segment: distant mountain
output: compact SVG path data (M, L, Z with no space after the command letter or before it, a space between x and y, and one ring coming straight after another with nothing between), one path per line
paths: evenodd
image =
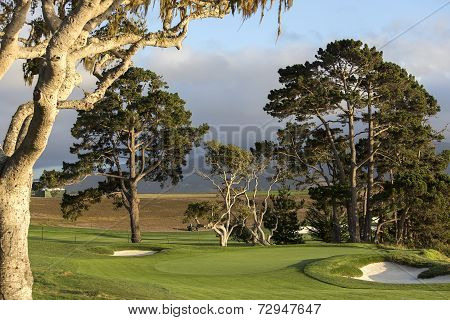
M138 187L138 192L141 193L204 193L215 192L215 188L211 187L211 183L207 181L195 174L190 174L185 176L181 182L174 186L167 185L162 187L159 183L149 182L141 182ZM97 185L98 181L102 181L103 179L99 177L88 177L82 182L77 184L71 185L66 187L67 192L72 193L89 188L90 187L94 187ZM263 189L267 184L264 180L261 184Z
M202 193L213 192L215 191L211 186L210 182L205 180L194 173L185 174L185 176L183 180L175 186L165 186L161 188L160 183L144 182L140 183L138 189L140 193ZM96 186L98 182L102 180L102 178L96 177L88 177L81 183L69 186L66 188L68 192L76 192L87 188ZM450 150L450 142L440 142L436 144L436 149L439 153L445 150ZM197 159L198 161L190 162L193 163L202 164L204 159ZM450 174L450 165L447 169L447 173ZM265 188L263 180L263 190Z

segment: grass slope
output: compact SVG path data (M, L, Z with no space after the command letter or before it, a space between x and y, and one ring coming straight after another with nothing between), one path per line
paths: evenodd
M344 255L332 257L314 262L307 265L304 270L306 274L318 280L344 288L361 289L383 289L387 290L394 289L401 289L447 291L446 296L450 298L450 284L388 284L358 280L351 278L362 276L362 272L359 268L369 264L386 261L388 261L420 268L430 268L419 275L419 278L430 278L441 275L445 275L450 273L450 264L446 262L427 258L428 251L421 252L405 250L393 251L366 254Z
M305 274L304 269L309 263L335 256L349 256L385 253L371 245L326 245L321 243L311 242L305 245L262 247L251 247L234 244L227 248L219 248L214 234L207 232L193 233L181 232L159 233L145 233L143 244L135 245L127 243L127 233L87 229L63 228L45 228L42 241L42 229L33 226L30 230L30 254L35 280L34 299L446 299L450 298L449 286L435 287L416 287L400 288L388 286L384 287L345 288L318 280ZM159 254L143 257L111 257L112 252L119 249L135 249L162 250Z

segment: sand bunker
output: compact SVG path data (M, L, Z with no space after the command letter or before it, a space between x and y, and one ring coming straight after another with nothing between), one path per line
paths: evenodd
M130 257L135 257L152 255L156 253L156 251L152 251L136 250L123 250L121 251L114 251L114 254L111 256Z
M353 278L355 279L385 283L408 284L440 283L450 283L450 275L445 275L427 279L419 279L418 275L422 272L428 269L426 268L417 268L390 262L381 262L367 265L359 269L363 272L363 276Z

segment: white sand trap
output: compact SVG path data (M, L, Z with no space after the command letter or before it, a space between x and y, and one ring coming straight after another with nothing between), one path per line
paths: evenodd
M152 255L156 253L156 251L152 251L136 250L123 250L121 251L114 251L114 254L111 256L130 257L135 257Z
M438 283L450 283L450 275L445 275L427 279L419 279L418 275L429 268L417 268L390 262L380 262L367 265L359 269L363 272L363 276L353 278L355 279L385 283L409 284Z

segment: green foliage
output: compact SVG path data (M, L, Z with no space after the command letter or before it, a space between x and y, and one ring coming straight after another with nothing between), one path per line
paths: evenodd
M304 243L303 237L299 234L300 224L297 214L299 209L303 207L304 203L296 201L291 195L289 189L284 188L279 191L277 196L271 196L272 206L269 206L264 218L264 226L268 229L273 231L271 239L276 244L293 244Z
M432 167L428 164L424 164L420 169L414 170L404 170L395 176L394 184L385 183L384 193L380 195L386 197L383 202L387 203L401 214L400 219L402 234L404 238L404 243L412 247L423 248L435 248L445 253L449 253L450 237L450 204L449 200L450 190L450 178L447 174L433 171L439 169L434 166ZM395 235L397 225L392 225L388 231L386 237ZM427 167L430 171L426 172Z
M312 202L308 209L305 219L304 224L311 227L310 233L312 234L314 238L327 242L335 242L334 228L333 209L333 200L336 205L335 209L337 214L336 221L339 225L340 235L340 241L347 241L349 237L346 228L346 220L343 214L341 213L342 207L349 198L349 189L338 184L331 186L321 186L308 188L309 194Z
M450 262L450 258L438 251L433 249L423 249L421 252L421 253L424 257L428 259L441 261L446 262Z
M252 153L232 144L225 145L214 140L205 143L206 154L205 159L206 163L211 166L211 173L220 175L224 172L229 175L244 176L248 174L253 160Z
M221 214L220 214L222 207L220 203L216 201L203 201L197 202L189 203L187 208L185 212L183 222L186 223L196 222L198 226L202 222L210 223L213 222L219 222L220 220Z
M426 279L433 278L437 276L450 275L450 264L437 264L424 271L418 275L418 278Z
M250 230L246 225L241 222L235 227L232 233L231 238L236 241L246 243L251 243L253 236Z

